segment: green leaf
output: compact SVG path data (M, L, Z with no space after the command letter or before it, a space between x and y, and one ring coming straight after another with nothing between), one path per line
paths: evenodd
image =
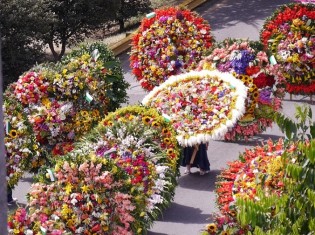
M104 67L111 69L116 68L114 67L120 66L120 63L116 61L108 61L103 63Z
M311 125L310 128L310 133L312 138L315 138L315 125Z

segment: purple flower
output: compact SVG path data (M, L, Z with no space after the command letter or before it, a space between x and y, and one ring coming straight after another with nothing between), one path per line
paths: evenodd
M182 67L182 63L178 60L176 60L175 63L175 68L177 68L177 69L181 67Z
M177 12L176 14L176 18L180 20L183 20L184 18L183 14L181 12Z
M222 72L227 72L231 71L231 62L229 61L225 63L221 63L217 65L218 70Z
M161 16L159 20L159 22L164 23L166 23L168 19L168 17L166 16Z
M271 90L269 89L265 89L261 91L260 90L259 96L259 100L263 103L271 103Z
M237 58L233 59L231 63L236 73L241 74L245 74L246 70L246 69L251 61L254 60L254 55L250 54L247 50L241 50L240 52L241 56L240 59L238 54Z

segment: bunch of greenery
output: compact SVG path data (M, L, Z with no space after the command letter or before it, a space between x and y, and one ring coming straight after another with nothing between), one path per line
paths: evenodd
M315 228L315 188L314 184L315 176L315 123L312 119L312 111L310 107L302 106L296 107L296 113L295 117L297 121L294 121L283 114L277 114L275 119L281 130L286 134L288 146L293 143L295 147L294 151L286 151L282 154L282 158L284 165L284 190L280 197L276 194L266 195L260 192L259 196L260 201L238 200L237 203L239 209L238 220L242 226L250 224L253 229L253 234L260 235L266 234L271 235L290 234L294 235L309 234L314 234Z

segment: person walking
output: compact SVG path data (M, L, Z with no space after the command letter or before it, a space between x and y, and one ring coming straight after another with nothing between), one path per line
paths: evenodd
M191 169L192 167L196 167L200 169L200 175L204 175L210 171L210 162L209 162L207 153L208 147L208 143L203 143L193 146L189 146L184 148L181 162L181 166L186 167L185 174L189 174L191 173Z

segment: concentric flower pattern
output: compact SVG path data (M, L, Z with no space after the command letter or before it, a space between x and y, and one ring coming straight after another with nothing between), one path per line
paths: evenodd
M310 95L315 93L315 83L314 78L315 74L314 70L315 64L315 40L314 36L315 32L314 23L315 17L314 4L309 4L295 3L282 6L274 12L274 14L269 18L265 22L260 36L261 40L265 47L270 50L275 58L275 62L280 64L279 68L286 82L286 91L292 94L305 94Z
M174 7L155 10L153 18L147 19L143 19L138 33L133 37L131 54L130 59L130 64L134 74L144 89L149 91L167 80L169 76L179 74L194 68L201 59L202 54L211 47L213 39L210 33L210 26L200 17L188 10L181 9Z
M204 70L199 72L194 71L184 74L170 77L166 82L155 88L143 99L142 103L149 106L156 108L162 113L170 117L173 126L177 133L177 139L180 145L185 146L191 146L208 141L212 139L221 139L243 114L245 110L245 100L247 93L247 89L244 84L235 78L231 74L214 71L208 71Z
M216 231L208 234L220 234L224 232L230 233L229 232L233 231L233 234L241 234L252 229L251 226L241 227L236 218L237 214L237 200L240 199L258 201L259 199L258 191L262 191L265 195L272 194L277 194L279 197L284 191L284 185L283 181L284 173L284 160L282 156L285 150L288 153L295 151L295 145L291 144L287 146L281 138L278 142L274 142L270 140L264 145L255 147L251 149L247 149L244 153L240 155L239 160L228 163L228 168L222 171L218 177L216 184L217 204L221 212L217 214L216 213L214 226L216 227Z
M232 140L247 139L262 132L272 124L272 114L280 109L284 92L282 79L278 75L277 71L269 62L266 52L261 50L262 46L257 42L247 40L235 39L227 39L215 45L208 56L203 60L200 63L197 70L207 69L210 70L217 69L222 72L229 72L244 83L248 89L248 93L246 101L245 100L246 111L234 127L234 128L225 135L225 140Z

